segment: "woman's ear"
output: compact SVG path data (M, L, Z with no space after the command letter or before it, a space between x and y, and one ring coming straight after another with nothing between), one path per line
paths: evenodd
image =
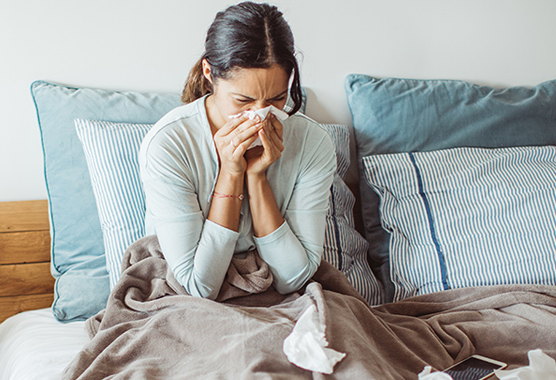
M202 62L202 71L205 78L212 84L211 72L211 68L210 65L206 59L203 59Z

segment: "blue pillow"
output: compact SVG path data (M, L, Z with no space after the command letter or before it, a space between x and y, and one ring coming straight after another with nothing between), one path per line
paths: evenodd
M424 152L373 155L362 158L364 179L381 196L380 209L382 226L391 233L390 248L391 279L394 285L394 301L412 296L456 288L505 284L537 284L556 285L556 176L556 146L487 149L481 148L461 148Z
M85 157L74 126L74 119L78 118L136 123L153 123L173 108L181 104L179 95L130 92L120 92L87 88L73 88L37 80L30 86L37 112L43 147L45 174L48 196L52 236L51 259L52 274L56 278L55 297L52 307L54 316L61 321L83 320L104 308L110 289L101 228Z
M458 147L478 147L489 148L556 144L556 80L544 82L532 88L518 87L498 89L455 80L421 80L390 78L381 79L359 74L347 75L345 84L348 103L352 115L357 151L359 171L363 173L362 158L369 155L391 153L428 151ZM369 255L372 266L381 273L386 287L387 299L391 299L392 289L389 279L389 235L381 226L378 210L379 198L370 186L364 181L360 181L360 193L365 235L370 244Z

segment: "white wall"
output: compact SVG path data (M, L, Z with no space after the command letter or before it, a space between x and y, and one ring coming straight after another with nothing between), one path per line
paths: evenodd
M294 32L300 55L304 84L309 90L308 115L322 122L351 123L343 86L345 75L356 72L378 76L462 79L495 86L533 85L556 77L556 0L277 0L273 2L282 9ZM189 69L202 53L205 33L216 12L234 2L223 0L94 0L0 0L0 201L46 199L40 138L29 86L34 80L41 79L74 86L86 86L118 90L180 92Z

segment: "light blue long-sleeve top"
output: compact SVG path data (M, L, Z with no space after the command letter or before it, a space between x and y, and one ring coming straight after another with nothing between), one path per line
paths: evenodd
M283 122L283 151L281 157L267 169L267 178L285 222L273 232L263 237L254 237L247 193L242 203L238 233L207 219L219 170L218 156L208 120L204 98L172 110L153 126L143 141L139 156L141 178L146 198L146 233L157 235L164 255L176 279L192 295L213 299L217 297L233 255L243 253L256 248L261 258L269 265L274 278L274 287L281 293L287 293L300 289L316 271L322 258L328 198L336 165L334 147L331 138L316 122L301 114L294 115Z

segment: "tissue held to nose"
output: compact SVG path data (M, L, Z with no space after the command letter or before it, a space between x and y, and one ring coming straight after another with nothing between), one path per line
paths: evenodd
M230 118L237 118L243 115L243 114L247 114L252 121L256 116L259 116L261 120L265 120L270 113L274 114L280 121L286 120L289 116L287 113L271 105L271 106L254 111L245 111L235 115L230 116Z
M245 111L235 115L229 116L229 118L238 118L244 114L248 115L249 119L254 120L255 116L259 116L261 120L265 120L271 112L273 114L278 118L278 120L282 121L286 120L289 116L287 113L271 105L271 106L261 109L254 111ZM263 144L258 136L257 139L250 145L249 149L256 146L260 146Z
M331 374L336 363L342 360L346 354L327 348L328 343L325 337L325 327L320 322L316 313L316 307L312 304L301 316L294 327L292 332L285 340L283 346L283 350L290 362L304 369L327 374Z

